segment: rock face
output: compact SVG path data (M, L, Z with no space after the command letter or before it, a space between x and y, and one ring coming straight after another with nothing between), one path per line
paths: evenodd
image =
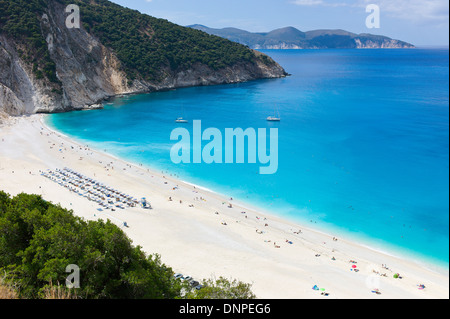
M408 45L403 42L400 41L387 38L380 40L376 41L369 39L365 41L361 41L361 39L357 38L354 39L356 46L356 48L360 49L375 48L384 48L388 49L405 48L412 48L412 46Z
M33 82L29 75L31 73L25 64L20 59L13 43L2 36L0 36L0 109L11 115L21 115L19 114L34 112L36 102L43 98L42 93L43 87L38 88Z
M22 58L20 42L0 31L0 111L13 115L60 112L97 107L103 100L116 95L123 94L142 93L190 86L224 84L240 82L263 78L272 78L283 77L287 75L283 68L271 60L265 64L259 59L254 63L244 62L228 67L217 70L213 70L208 66L201 64L194 65L189 69L181 71L165 70L165 77L157 82L148 82L139 77L130 82L122 67L122 63L112 49L107 47L83 28L67 28L65 24L65 16L59 13L64 12L65 6L54 0L40 19L41 32L46 41L49 54L51 59L56 65L56 74L59 84L55 85L44 79L36 76L31 63Z

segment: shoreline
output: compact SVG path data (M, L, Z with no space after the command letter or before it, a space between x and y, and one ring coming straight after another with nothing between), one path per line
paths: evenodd
M311 289L316 284L327 286L331 298L448 298L448 272L441 273L398 256L393 256L360 243L354 243L339 235L339 241L330 243L332 235L264 211L240 201L232 201L234 209L227 209L222 203L229 203L225 196L209 189L159 173L154 169L121 159L111 154L89 148L48 126L41 114L28 117L13 118L0 129L0 136L11 149L2 147L0 171L1 189L13 195L20 190L6 169L15 168L20 188L33 189L33 183L37 181L44 199L74 210L74 214L91 219L98 219L95 207L85 199L72 196L67 190L44 180L42 176L33 175L39 167L43 170L69 167L132 194L139 191L148 195L155 210L148 213L136 208L117 213L108 213L111 217L126 221L131 227L124 230L134 243L142 246L147 253L157 253L161 255L163 262L176 271L190 274L200 279L209 278L209 275L229 277L253 284L253 290L258 298L325 298ZM366 282L375 279L369 268L379 269L380 264L387 264L404 276L401 281L386 277L376 277L380 282L382 295L372 294ZM346 260L357 259L360 273L352 273ZM56 144L74 147L63 152L42 147ZM104 163L113 160L115 172L105 170ZM422 276L427 289L419 292L414 286L421 283ZM183 205L166 200L171 195L183 201ZM201 202L194 201L193 196L200 196L208 199ZM196 208L186 207L185 202L192 203ZM292 240L293 244L283 242L284 238ZM244 218L241 210L245 210L248 218ZM276 241L281 249L273 249ZM215 215L213 211L220 211L220 216ZM18 170L25 170L19 177ZM16 152L26 155L17 157ZM301 234L293 233L300 228ZM337 260L330 262L331 256ZM7 142L11 138L15 143ZM176 184L177 190L171 189Z
M318 226L314 227L306 226L308 221L294 218L289 218L257 205L243 200L233 198L232 203L237 205L243 209L251 211L257 211L264 215L273 217L295 224L304 229L319 233L325 236L333 236L330 232L337 233L334 237L346 238L347 240L360 241L360 245L375 252L390 256L396 258L403 258L415 263L419 266L424 267L439 274L449 275L448 263L425 255L421 253L410 250L407 253L401 252L402 246L390 245L385 241L380 239L382 243L379 248L373 245L374 240L377 240L363 234L358 235L353 233L348 232L338 226L332 225L327 223L325 227ZM225 201L230 202L230 197L220 191L211 189L193 182L174 177L175 173L170 172L165 169L159 169L143 164L137 163L88 145L89 148L99 153L131 165L138 169L144 169L151 172L156 175L163 175L167 178L171 178L173 182L187 185L221 198ZM40 121L48 130L60 135L67 140L81 145L81 141L69 136L62 132L55 129L48 123L46 118L41 118ZM165 171L170 176L167 176L161 171ZM420 261L414 260L418 258L424 259Z

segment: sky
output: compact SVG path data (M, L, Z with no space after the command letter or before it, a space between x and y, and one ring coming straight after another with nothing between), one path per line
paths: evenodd
M408 42L418 46L449 46L449 5L448 0L110 0L118 4L158 18L163 18L180 25L200 24L213 28L235 27L252 32L267 32L276 29L291 26L303 31L309 31L319 29L341 29L356 33L369 33L381 35ZM366 20L373 12L366 12L366 7L371 4L379 6L379 28L367 28Z

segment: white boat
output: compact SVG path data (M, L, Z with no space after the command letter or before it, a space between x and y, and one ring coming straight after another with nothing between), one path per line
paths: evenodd
M180 116L182 117L178 117L175 122L178 123L188 123L188 120L184 119L184 117ZM179 114L185 116L185 114L184 107L182 104L181 109L181 114Z
M188 123L188 120L186 120L181 117L179 118L177 118L175 122L178 123Z
M269 116L267 119L267 121L278 122L282 121L281 120L281 118L280 118L278 109L277 106L275 110L277 115L278 116Z

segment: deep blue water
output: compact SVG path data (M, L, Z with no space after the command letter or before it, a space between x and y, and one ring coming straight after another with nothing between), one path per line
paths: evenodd
M375 248L413 256L449 266L449 50L415 49L411 50L309 50L265 51L284 67L292 76L283 79L263 80L239 84L189 88L164 92L118 98L101 110L50 115L49 121L56 129L85 143L133 162L175 174L184 180L203 186L279 215L325 231L342 232ZM201 120L203 129L214 127L225 133L225 128L279 128L279 169L275 175L258 175L260 164L173 164L170 158L170 149L176 142L170 140L171 130L181 126L173 121L183 115L191 121L185 127L192 131L192 120ZM276 103L283 121L269 124L265 119L274 113Z

